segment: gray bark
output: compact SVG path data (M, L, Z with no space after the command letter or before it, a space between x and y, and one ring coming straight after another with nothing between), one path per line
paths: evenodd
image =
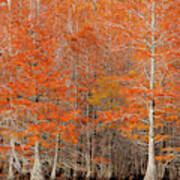
M154 138L154 101L153 96L151 102L150 100L149 109L149 136L148 153L148 162L146 174L144 180L157 180L157 176L155 158L154 145L155 147ZM152 11L151 22L152 38L151 36L152 42L151 47L151 51L152 59L151 57L150 82L150 89L152 90L154 89L155 73L155 57L154 59L155 53L155 2L153 2L152 5Z
M13 156L14 155L10 154L9 161L9 166L8 175L7 179L9 180L13 180L14 178L13 165Z
M59 134L57 134L56 139L55 153L54 159L53 166L51 173L51 180L54 180L56 177L56 172L58 157L58 150L59 138Z
M42 172L40 160L39 153L39 142L36 142L35 144L34 151L35 155L34 156L35 160L34 158L34 163L33 168L31 172L31 180L44 180L44 178Z

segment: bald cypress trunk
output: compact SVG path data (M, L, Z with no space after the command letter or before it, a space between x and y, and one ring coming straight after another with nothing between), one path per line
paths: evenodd
M13 156L11 152L9 159L9 164L8 175L7 179L9 180L13 180L14 178L13 165Z
M148 162L146 174L144 180L157 180L157 176L155 158L155 154L154 145L155 147L154 138L154 100L153 95L152 93L152 98L149 104L149 136L148 153ZM154 90L155 72L155 57L154 59L155 53L155 2L153 2L152 5L152 9L151 14L152 12L151 19L151 28L152 32L151 41L151 57L150 74L150 90Z
M34 152L34 163L33 168L31 172L31 180L44 180L43 174L42 172L40 160L39 153L39 142L37 142L35 143Z
M51 180L54 180L56 177L56 172L58 157L58 150L59 138L59 134L56 135L56 140L55 153L54 157L53 166L51 173Z

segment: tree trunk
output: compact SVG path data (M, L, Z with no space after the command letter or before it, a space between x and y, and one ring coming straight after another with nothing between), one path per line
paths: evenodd
M56 177L56 172L58 157L58 150L59 138L59 134L57 134L56 139L55 153L54 157L53 166L51 173L51 180L54 180Z
M149 136L148 153L148 162L146 174L144 180L157 180L157 176L155 159L154 144L154 102L153 93L152 96L152 100L150 101L149 108ZM152 90L154 89L155 73L155 57L154 59L155 53L155 2L153 2L152 5L151 25L152 35L151 53L152 59L151 57L150 82L150 90Z
M31 180L43 180L44 178L42 172L40 161L39 154L39 142L36 142L35 144L34 151L35 155L34 156L34 163L33 168L31 172Z
M9 168L8 175L8 179L13 179L14 175L13 171L13 167L16 168L17 171L20 172L21 166L16 153L15 150L15 142L13 138L11 138L10 143L11 150L9 160Z
M87 171L86 178L89 179L90 179L91 175L91 163L90 148L91 148L90 143L91 143L90 140L90 134L91 133L87 132L87 145L88 149L87 147L86 158L86 165ZM88 130L89 132L89 129Z
M89 122L87 125L87 136L86 134L87 141L87 145L86 160L86 166L87 170L86 179L90 179L91 177L91 151L90 153L91 149L91 134L89 126ZM86 117L89 118L90 118L90 114L88 113L90 113L90 109L89 104L87 104L86 111ZM89 72L89 69L87 65L87 72ZM87 100L89 97L89 93L87 96Z
M8 175L7 179L9 180L13 180L14 179L13 166L13 156L11 152L9 159L9 166Z
M153 125L154 127L153 116L153 106L151 101L149 116L150 125L149 126L149 138L148 153L148 162L146 174L144 180L155 180L157 179L156 168L155 159L154 144L154 129Z
M108 157L109 159L107 173L107 177L109 180L112 176L112 155L111 152L112 154L112 149L111 142L112 144L111 140L112 142L112 136L111 132L109 132L108 139Z

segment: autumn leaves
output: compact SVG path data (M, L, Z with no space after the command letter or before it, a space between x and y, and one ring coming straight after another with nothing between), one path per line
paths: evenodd
M107 177L118 174L120 165L114 158L113 148L120 148L117 140L108 138L114 136L128 138L137 144L141 141L147 147L150 136L158 143L152 145L152 150L156 145L157 153L156 160L170 161L170 156L161 156L161 142L168 142L171 137L169 132L177 133L178 117L177 112L177 76L178 70L177 65L179 41L178 11L179 3L167 1L110 1L106 0L98 1L69 0L65 1L48 1L22 0L9 2L8 6L0 7L1 20L0 27L3 35L0 40L2 56L0 56L1 69L0 78L0 94L1 130L0 134L3 140L0 147L2 160L16 158L16 162L21 162L21 168L23 172L31 172L31 179L43 179L43 171L42 162L47 161L50 165L51 179L55 179L57 169L62 168L67 173L72 169L74 178L80 171L82 176L89 178L97 173L103 176L103 172L107 171ZM8 168L8 177L12 179L17 168L13 161L9 161ZM168 130L164 129L167 123L174 124ZM155 154L149 155L155 162ZM172 147L177 152L179 147ZM147 133L154 131L154 135ZM156 179L154 174L151 180ZM99 144L103 144L100 148Z

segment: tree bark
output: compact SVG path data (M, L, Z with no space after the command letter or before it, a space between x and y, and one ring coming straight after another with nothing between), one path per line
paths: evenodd
M31 180L44 180L43 174L42 172L40 160L39 153L39 142L37 142L35 143L34 152L35 153L34 158L35 158L33 168L31 172Z
M87 145L88 149L87 147L86 158L86 163L87 171L86 178L89 179L90 179L91 175L91 162L90 149L91 147L90 142L91 144L90 139L90 133L91 132L87 132ZM87 130L89 131L89 129Z
M9 180L13 180L14 179L13 166L13 156L14 155L10 154L9 161L9 166L8 175L7 179Z
M152 100L150 101L149 108L149 136L148 153L148 162L146 174L144 178L144 180L157 180L157 173L155 160L155 156L154 145L155 147L154 140L154 102L153 93L152 96ZM151 53L150 78L150 90L152 90L154 89L155 73L155 57L154 59L155 53L155 2L152 2L152 6L151 25L152 34L151 41L152 39L151 49Z
M108 137L108 156L109 160L108 164L107 177L109 180L112 176L112 171L113 173L112 166L112 153L111 155L112 151L112 146L111 145L112 141L111 143L112 139L112 135L110 131Z
M51 180L54 180L56 177L56 172L58 157L58 150L59 138L59 134L56 135L56 140L55 153L54 157L53 166L51 173Z

